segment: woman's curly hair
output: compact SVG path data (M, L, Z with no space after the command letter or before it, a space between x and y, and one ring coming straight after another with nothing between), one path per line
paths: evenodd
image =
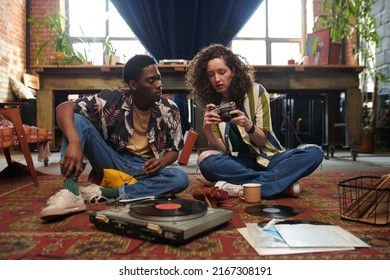
M232 81L229 90L229 101L234 101L239 109L242 106L247 92L254 81L254 68L249 64L245 58L238 54L234 54L233 52L222 45L218 44L213 44L200 50L189 64L186 75L186 87L194 96L195 102L204 108L207 104L212 103L218 105L222 99L222 95L216 92L209 82L207 75L207 63L211 60L217 58L223 58L227 65L234 73Z

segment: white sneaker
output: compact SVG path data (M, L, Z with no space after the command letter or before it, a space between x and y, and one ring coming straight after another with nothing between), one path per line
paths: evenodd
M283 190L282 194L292 197L298 197L300 193L300 185L298 181L288 187L284 190Z
M96 204L102 201L103 200L107 200L107 198L103 196L102 195L101 187L99 185L93 184L86 187L79 187L79 190L82 197L85 203L94 204Z
M238 193L242 187L241 185L236 185L229 183L225 181L218 181L215 185L215 187L217 187L225 191L229 194L229 197L237 197L238 195Z
M56 195L51 196L47 202L47 206L42 210L40 215L41 219L49 219L78 212L84 211L86 210L86 206L81 195L77 196L68 190L66 189L62 189L55 194Z

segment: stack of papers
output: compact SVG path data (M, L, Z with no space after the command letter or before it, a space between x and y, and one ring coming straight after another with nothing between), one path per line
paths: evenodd
M338 251L353 250L357 247L370 247L369 245L347 231L338 226L326 225L304 224L277 224L278 220L272 219L267 225L262 228L255 223L247 223L245 228L237 229L256 251L260 255L270 255L293 254Z

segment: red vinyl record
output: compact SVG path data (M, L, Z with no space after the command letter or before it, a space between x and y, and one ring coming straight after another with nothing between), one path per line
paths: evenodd
M157 221L171 221L186 220L191 219L205 215L207 211L207 207L204 203L197 201L182 199L178 199L166 200L156 199L158 200L139 201L141 202L133 203L130 207L129 214L134 217L141 219Z

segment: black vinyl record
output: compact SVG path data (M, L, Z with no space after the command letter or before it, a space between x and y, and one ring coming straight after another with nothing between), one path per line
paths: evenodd
M300 209L292 207L287 206L275 205L253 205L255 206L250 206L245 208L245 212L251 215L266 217L271 218L283 218L295 216L301 212Z
M137 202L130 205L129 214L134 217L147 220L160 221L174 221L191 219L205 215L207 211L207 207L204 203L197 201L181 199L163 200L165 199L158 199L154 200L150 200Z

